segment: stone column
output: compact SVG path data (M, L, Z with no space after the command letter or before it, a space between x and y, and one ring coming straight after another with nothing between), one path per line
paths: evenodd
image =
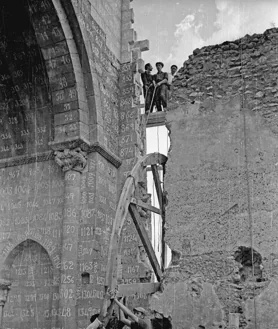
M8 292L9 292L11 283L9 281L5 280L0 280L0 329L2 329L3 315L3 311L5 304L7 300Z
M62 228L61 264L59 312L59 323L62 328L73 329L77 329L76 293L76 289L78 278L77 260L78 256L78 239L80 212L81 178L82 172L86 166L87 162L87 155L79 147L71 150L67 149L55 152L55 160L58 165L60 165L65 174L64 210Z

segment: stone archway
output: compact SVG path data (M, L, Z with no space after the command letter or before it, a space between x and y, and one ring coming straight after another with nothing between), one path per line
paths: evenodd
M77 22L73 8L67 7L67 13L63 10L60 0L18 0L15 7L15 1L2 0L1 5L0 50L0 126L3 133L0 143L0 157L4 158L44 152L49 150L49 144L55 149L59 148L61 143L68 143L72 148L82 143L89 144L89 114L84 76L86 71L86 82L92 86L89 69L88 59L84 54L84 47L81 60L75 37L79 38L78 43L83 44L78 24L75 24L77 32L73 34L66 15L71 10L70 20Z
M23 329L32 328L42 328L49 329L56 325L58 314L54 314L58 308L59 297L58 288L59 290L58 282L54 282L54 271L52 262L46 250L37 242L28 239L16 246L7 257L2 275L12 283L7 302L4 307L3 316L3 323L5 328L19 328Z

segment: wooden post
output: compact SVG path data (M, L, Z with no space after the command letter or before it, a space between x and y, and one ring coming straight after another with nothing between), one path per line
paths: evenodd
M136 227L138 233L145 249L158 281L161 281L162 276L162 272L157 259L154 251L144 226L142 222L141 221L140 215L138 211L137 206L131 203L129 206L129 211L132 218Z

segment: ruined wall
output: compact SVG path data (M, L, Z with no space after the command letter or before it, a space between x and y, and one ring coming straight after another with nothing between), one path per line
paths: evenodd
M170 131L171 144L165 182L168 195L166 241L174 252L175 258L167 272L165 279L165 291L153 297L153 308L172 315L175 328L197 328L199 324L209 328L275 328L277 324L276 306L277 302L277 262L278 257L277 242L278 237L277 204L277 188L278 178L276 169L278 160L277 136L278 84L277 78L278 64L278 29L271 29L260 35L246 36L241 39L195 50L179 71L174 81L173 101L167 114L167 125Z
M18 0L16 6L14 1L3 0L1 4L0 34L0 265L1 279L10 279L12 286L3 313L4 328L82 329L87 327L91 315L99 311L103 298L109 240L121 187L137 158L145 152L141 117L138 105L140 92L139 73L143 63L140 52L148 49L148 41L137 41L132 26L134 17L129 0L118 1L106 0L89 1L85 0ZM138 257L133 257L129 267L123 257L127 256L122 248L123 258L122 281L140 279ZM126 248L133 248L139 256L138 237L129 221L130 229L126 239L129 244Z

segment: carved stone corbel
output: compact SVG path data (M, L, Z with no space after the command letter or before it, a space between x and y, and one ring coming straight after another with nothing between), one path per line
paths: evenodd
M86 166L87 164L87 153L83 151L80 147L76 147L78 148L70 149L65 149L62 151L55 151L54 154L55 158L55 162L61 167L64 172L71 170L82 172Z

